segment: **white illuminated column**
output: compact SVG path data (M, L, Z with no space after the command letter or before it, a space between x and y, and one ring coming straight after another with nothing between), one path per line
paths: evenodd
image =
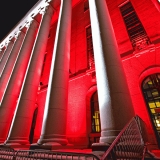
M2 117L4 118L0 119L0 128L3 128L2 130L0 129L0 139L3 143L6 140L7 134L8 133L11 122L16 106L18 97L19 97L20 92L23 81L26 71L29 60L32 50L34 44L37 31L39 25L37 21L35 20L33 20L30 25L25 37L24 41L15 65L8 83L5 92L1 105L0 110L0 117Z
M0 76L1 78L1 74L3 70L4 69L6 64L11 52L15 42L15 38L12 38L8 43L7 47L1 60L0 65Z
M5 47L1 49L0 56L0 64L1 62L1 61L4 55L5 49Z
M69 71L70 49L70 43L71 25L71 21L72 1L70 0L61 0L61 6L60 11L57 28L53 54L51 67L48 87L45 108L43 122L43 127L41 133L40 139L38 140L38 144L44 146L58 147L62 145L67 145L68 143L67 139L66 138L66 119L68 100L68 89Z
M100 145L107 145L113 142L113 141L121 130L128 122L134 115L134 111L133 109L129 91L128 89L126 80L123 68L119 54L117 44L112 25L110 17L106 3L106 0L89 0L90 12L91 23L93 42L94 54L95 60L96 74L98 91L98 95L100 112L101 126L101 130Z
M2 98L5 90L7 86L8 81L13 69L14 69L14 66L16 62L17 57L18 57L21 46L22 46L25 34L25 29L24 31L20 31L18 34L17 39L14 45L9 57L8 56L8 60L5 66L5 67L1 73L0 86L0 103L2 100Z
M16 143L18 145L24 145L29 144L29 137L33 114L35 109L36 98L39 84L43 62L44 55L46 50L47 40L48 42L48 36L50 28L50 24L51 22L54 9L50 5L46 10L46 11L41 14L43 14L41 23L37 38L32 52L30 60L24 80L19 98L19 100L17 104L15 113L12 122L8 137L6 141L6 145L11 145Z

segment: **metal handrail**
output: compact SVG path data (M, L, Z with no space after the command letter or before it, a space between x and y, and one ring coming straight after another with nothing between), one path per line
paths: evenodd
M7 160L12 160L15 155L16 151L14 149L10 148L0 148L0 159Z
M87 153L88 154L84 153L67 152L54 151L50 151L42 150L44 151L40 150L42 151L34 150L18 150L16 154L14 160L20 160L24 159L29 160L67 160L65 159L70 160L101 160L99 159L101 158L96 155Z
M146 147L145 142L145 138L142 136L144 133L143 121L137 116L135 116L122 130L102 157L100 157L91 153L86 153L66 152L57 151L37 150L21 150L15 151L14 149L8 148L0 148L0 159L13 160L46 160L61 160L65 159L70 160L83 160L81 159L88 160L118 160L116 159L127 160L131 159L138 160L143 160L144 158Z
M140 118L137 116L131 119L131 120L122 130L105 153L102 157L101 160L115 160L119 159L123 160L123 159L127 160L131 159L142 160L144 159L145 149L146 149L144 140L142 136L142 132L140 124L138 124L138 122Z

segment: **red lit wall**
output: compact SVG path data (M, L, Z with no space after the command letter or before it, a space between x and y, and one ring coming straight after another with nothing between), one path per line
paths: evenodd
M160 16L159 12L155 6L152 1L148 1L142 0L141 1L137 0L131 0L131 2L138 16L150 39L151 43L151 45L136 53L133 49L127 32L121 15L118 6L123 2L125 1L121 0L117 0L117 3L113 3L113 1L111 0L106 0L109 10L118 45L120 54L122 58L122 61L126 75L127 80L135 112L138 115L145 121L147 128L150 142L154 144L156 143L156 141L153 129L150 120L146 105L141 91L141 83L144 78L150 74L156 73L160 71L158 68L160 65L160 48L159 50L160 44L160 29L159 31L160 23Z
M138 52L134 52L127 32L121 15L118 6L125 0L106 0L108 6L116 37L125 72L135 112L145 121L149 135L150 142L154 144L156 143L156 141L145 103L142 95L141 88L141 83L143 79L150 74L157 72L160 72L159 68L160 64L160 19L160 15L157 9L154 4L150 0L146 2L145 0L131 0L134 8L149 37L152 44L149 46ZM89 138L91 131L90 102L89 98L96 90L96 79L94 71L87 69L87 58L85 28L90 24L89 11L84 12L83 0L77 4L73 7L72 14L71 37L70 67L69 93L67 115L67 128L66 132L69 143L74 144L77 148L82 147L87 147L89 144ZM54 19L51 27L50 34L48 40L48 44L46 50L47 55L45 64L43 74L41 78L42 86L37 95L37 104L39 108L34 137L35 135L35 141L39 138L41 129L45 100L48 81L55 35L56 27L56 23Z

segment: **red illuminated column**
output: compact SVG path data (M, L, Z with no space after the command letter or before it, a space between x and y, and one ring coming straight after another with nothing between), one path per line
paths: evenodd
M121 61L119 54L116 40L111 21L107 6L105 0L89 0L90 12L91 23L93 42L95 61L96 72L98 92L99 105L100 109L101 127L101 132L100 143L106 145L112 143L115 138L121 130L129 121L134 115L134 112L125 76Z
M14 45L9 57L8 56L8 60L5 66L5 67L1 73L0 86L0 103L2 100L3 94L7 85L8 81L14 67L14 65L16 62L16 58L18 57L20 49L23 43L24 35L25 37L25 32L21 31L20 32L15 43L15 45Z
M41 136L38 142L39 145L58 146L63 145L67 145L68 142L66 138L66 110L68 103L68 90L69 70L70 48L70 43L71 21L71 0L62 0L61 3L60 14L57 27L55 43L54 48L52 61L50 74L47 94L44 114L43 123L43 127L41 132Z
M43 62L43 60L45 52L48 39L49 29L50 31L50 25L53 13L53 9L50 5L42 17L42 19L39 31L37 38L30 60L24 80L21 91L18 103L17 104L15 113L13 118L11 127L9 133L9 135L6 141L7 145L12 145L12 143L16 143L22 145L28 144L29 142L29 136L31 127L32 119L35 107L37 93L40 80L41 73Z
M4 117L0 119L0 141L3 142L6 140L7 135L15 109L21 88L26 71L29 60L33 46L34 44L37 31L39 25L37 21L33 20L31 23L29 28L27 32L22 46L14 68L7 87L1 104L0 111L0 117Z
M1 60L0 67L0 76L1 78L1 74L4 68L5 68L5 64L7 63L8 58L10 55L10 53L14 45L14 40L16 39L12 38L8 43L9 43L7 47Z

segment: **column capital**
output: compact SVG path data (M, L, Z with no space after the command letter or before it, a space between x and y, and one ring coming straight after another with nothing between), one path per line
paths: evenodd
M34 19L32 18L31 17L30 21L26 21L25 23L25 27L28 28L29 28L32 23Z
M8 39L5 43L6 48L7 47L11 41L9 40Z
M7 48L10 43L14 43L16 38L15 37L11 37L8 41L5 42L5 47Z
M46 14L53 14L52 11L56 11L55 10L51 4L47 3L45 4L47 5L39 9L39 13L43 15Z
M15 34L15 38L17 39L21 33L20 29L19 32L18 30Z

